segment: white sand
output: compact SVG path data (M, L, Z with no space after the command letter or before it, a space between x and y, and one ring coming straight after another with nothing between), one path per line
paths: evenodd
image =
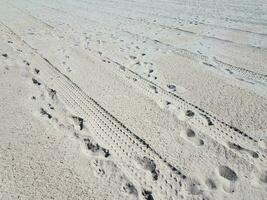
M217 1L153 0L100 0L16 0L10 1L0 0L0 199L144 199L149 200L186 199L264 199L267 195L267 2L263 0L250 1L230 0Z

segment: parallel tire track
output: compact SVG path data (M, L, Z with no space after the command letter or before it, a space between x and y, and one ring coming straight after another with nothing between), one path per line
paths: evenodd
M174 93L166 90L152 81L148 80L135 72L129 69L117 62L105 56L105 59L110 61L111 63L115 64L115 73L121 76L125 80L131 84L140 88L151 98L152 98L156 101L159 99L164 99L172 103L177 107L177 112L178 110L185 111L192 111L196 114L186 122L194 127L203 132L212 138L216 141L223 144L225 146L229 146L229 144L234 144L238 146L248 150L249 154L241 154L241 156L253 163L258 163L265 166L267 165L265 152L260 149L258 145L258 140L250 136L246 133L242 131L237 128L230 125L213 115L188 101ZM207 119L203 121L203 117ZM130 79L126 77L131 77Z
M43 64L40 73L40 77L48 85L54 84L52 85L57 91L57 93L66 106L71 109L73 113L84 118L87 123L88 127L94 138L108 148L113 156L116 158L118 164L123 169L127 168L126 172L130 174L133 179L143 187L156 193L161 193L165 195L167 199L180 199L184 195L188 195L192 197L191 191L192 187L196 187L195 183L180 170L179 168L172 165L147 143L135 134L122 123L100 105L93 99L86 94L74 83L66 76L59 71L53 64L39 53L25 41L21 39L18 35L9 28L5 26L16 38L17 43L22 44L19 46L24 46L23 51L35 56ZM156 181L151 176L147 176L146 170L139 170L136 166L138 159L142 159L147 158L153 161L157 168L159 176ZM196 197L202 196L201 191Z
M115 73L120 73L124 79L129 76L138 81L134 81L134 85L138 86L144 90L147 94L151 95L155 95L151 89L151 85L158 91L156 99L161 95L166 99L170 100L174 104L181 110L192 110L201 115L196 115L191 119L187 122L198 129L203 130L207 134L217 141L223 141L223 145L234 144L239 146L243 148L248 147L249 155L245 154L241 155L253 163L258 162L262 165L266 165L266 157L264 153L259 148L257 144L258 140L250 136L237 128L227 124L222 120L195 105L171 92L167 91L162 87L148 80L137 74L133 71L129 70L118 62L114 61L107 57L106 59L114 63L118 67ZM179 54L185 57L195 60L201 60L205 58L203 58L192 54L186 50L179 50ZM213 125L211 126L203 122L203 116L205 116L212 120ZM130 83L133 84L133 81Z
M212 138L217 141L223 141L223 145L229 146L229 143L237 145L242 148L247 149L250 155L242 153L242 156L254 163L254 162L259 163L262 165L266 165L266 157L264 153L259 148L257 144L258 140L250 136L237 128L227 124L222 120L195 105L171 92L167 91L162 87L146 79L132 71L123 66L119 63L110 59L111 58L105 58L118 66L118 70L115 71L115 73L122 73L123 78L129 76L139 81L134 81L134 85L137 85L145 91L150 95L155 95L151 89L151 86L155 88L158 92L156 96L162 95L165 99L169 99L172 103L176 105L179 110L192 110L201 115L196 115L191 119L187 122L198 129L202 130ZM188 57L194 60L201 60L204 58L196 56L192 54L185 50L179 50L179 54L185 57ZM212 126L203 122L203 116L208 117L212 122ZM157 99L158 97L154 98Z
M152 44L160 45L162 48L166 48L169 50L171 49L173 53L185 58L189 59L201 65L203 64L203 65L207 64L215 67L219 69L231 69L234 71L239 73L242 77L247 78L248 78L255 81L256 82L267 82L267 75L262 74L240 67L232 65L229 64L218 60L218 59L214 58L210 58L204 55L201 55L186 49L178 48L169 44L167 44L158 40L145 36L141 36L138 34L133 33L127 30L125 30L121 28L119 28L120 31L133 37L143 38L144 39ZM68 14L74 17L78 17L77 16L64 10L58 9L57 7L57 11L59 11L65 14ZM98 23L98 22L89 18L84 18L84 20L89 20L94 23ZM42 5L40 6L46 6L44 7L51 9L55 9L48 6ZM109 28L115 28L110 25L109 24ZM37 17L32 17L35 18Z

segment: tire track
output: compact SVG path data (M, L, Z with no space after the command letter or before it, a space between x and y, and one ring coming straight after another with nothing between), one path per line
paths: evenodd
M152 81L148 80L135 72L129 69L117 62L105 56L105 59L116 65L116 69L115 73L119 74L122 78L131 84L140 88L151 98L158 102L159 99L163 99L175 105L178 111L191 112L195 114L186 122L212 138L217 142L229 147L231 144L235 144L247 150L250 154L241 154L242 157L254 164L257 163L260 165L267 166L266 153L259 148L258 144L259 140L255 139L239 129L228 124L222 120L188 101L174 93L166 90Z
M258 81L267 84L267 75L259 73L239 67L235 66L232 65L219 60L218 59L214 57L213 59L216 64L221 68L222 68L226 70L230 70L230 73L237 73L241 75L246 78Z
M228 146L233 146L230 144L235 144L245 149L246 146L248 146L249 155L245 154L242 154L243 157L253 163L255 162L261 165L266 165L266 159L265 155L258 147L258 141L242 131L237 128L227 124L222 120L195 105L171 92L167 91L162 87L142 77L141 75L137 74L133 71L129 70L124 66L117 62L107 57L104 57L108 60L113 63L118 67L115 73L119 73L123 72L122 76L125 81L125 77L132 77L132 80L140 80L138 81L131 81L130 84L133 84L139 87L149 95L147 96L155 95L154 90L151 90L151 86L158 92L154 98L157 101L160 95L164 98L176 105L178 109L183 111L189 110L199 114L195 115L188 123L200 130L204 129L203 132L211 134L210 136L217 141L220 140L224 141L223 145ZM209 123L203 122L203 117L211 121L213 125L209 125Z
M227 39L223 39L218 37L212 36L210 36L192 31L182 29L182 28L168 26L160 23L149 22L149 21L145 19L139 20L135 18L129 17L122 15L116 14L119 12L105 11L101 10L101 12L111 17L116 16L122 18L122 21L128 20L133 21L136 23L138 22L139 24L141 23L147 26L151 26L152 25L158 27L166 28L170 30L181 32L185 33L183 34L193 35L193 36L201 38L206 39L213 41L221 42L222 44L225 43L231 44L236 46L240 48L245 47L255 49L259 49L258 47L250 44L246 44ZM86 2L86 4L95 5L95 4L88 2ZM267 50L264 47L260 49L263 50ZM115 7L111 9L117 9L119 8ZM132 10L128 9L126 9L130 12ZM79 0L79 1L84 3L84 1ZM204 25L206 25L203 23L198 23ZM87 9L89 8L91 7L87 7ZM238 30L233 30L236 31ZM244 32L247 33L249 32Z
M147 143L124 125L110 113L106 110L93 99L86 94L74 83L65 75L60 72L51 62L40 54L31 46L8 27L4 25L12 35L16 37L16 41L21 44L20 47L24 46L23 51L35 56L42 64L43 68L40 68L40 76L48 85L52 84L56 90L58 95L69 109L70 108L76 115L84 118L87 125L98 142L107 146L111 153L115 157L116 161L126 172L130 173L132 178L148 191L151 190L153 194L162 193L166 198L181 198L185 196L193 196L192 191L196 191L196 185L190 178L183 174L179 168L172 165ZM158 177L148 176L146 175L154 172L150 169L146 170L137 168L135 165L140 159L142 160L146 158L152 161L155 165L158 172ZM202 192L199 190L198 197L202 197Z
M120 29L122 32L132 36L134 38L138 37L137 38L141 39L142 38L150 42L150 44L154 45L158 45L164 48L165 49L171 50L173 53L183 57L187 58L204 66L212 66L221 70L216 70L220 73L222 73L228 75L232 75L228 73L223 73L223 69L227 69L231 68L231 70L238 72L239 76L240 76L245 79L248 78L248 79L253 81L254 84L257 84L263 82L267 82L267 80L266 75L251 71L244 68L231 65L222 61L219 61L215 58L208 58L207 56L198 54L190 51L189 50L175 47L169 44L164 43L158 40L153 39L149 37L139 35L126 30ZM71 15L74 17L78 17L66 11L62 11L61 9L56 9L56 11L62 12L62 13ZM98 22L93 20L89 18L85 18L83 19L89 20L94 23L97 24ZM47 6L42 5L40 5L50 9L55 9ZM115 29L116 28L109 25L107 25L111 28ZM266 86L266 84L265 83L261 86ZM28 14L29 16L32 14Z

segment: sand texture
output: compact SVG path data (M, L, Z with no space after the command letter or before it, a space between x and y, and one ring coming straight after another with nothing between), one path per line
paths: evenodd
M0 0L0 200L78 199L85 200L172 200L189 199L222 200L265 200L267 195L267 0L261 0L109 0Z

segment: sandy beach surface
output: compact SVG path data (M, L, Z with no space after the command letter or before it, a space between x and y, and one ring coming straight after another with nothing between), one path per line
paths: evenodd
M244 0L113 0L0 0L0 200L74 199L107 200L178 200L182 199L217 200L223 199L248 200L265 200L267 195L267 0Z

